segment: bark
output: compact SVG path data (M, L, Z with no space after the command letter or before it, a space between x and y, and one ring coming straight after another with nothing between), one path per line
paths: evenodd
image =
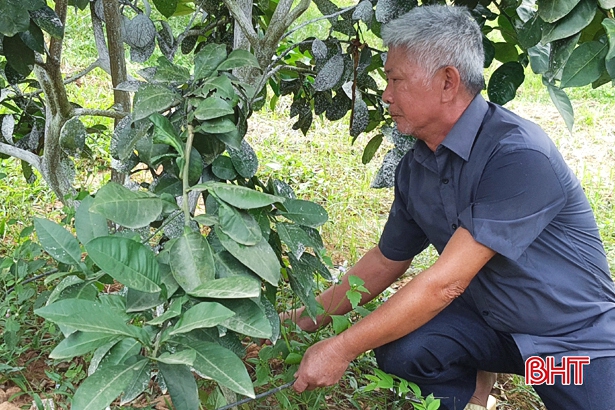
M266 75L279 44L285 33L292 24L311 4L311 0L302 0L293 8L293 0L280 0L275 10L268 28L262 38L258 37L252 24L251 7L251 2L246 2L250 5L248 9L245 0L240 1L234 0L223 0L235 20L235 46L249 42L262 70L262 75ZM260 81L261 75L255 75L253 70L243 80L253 85L264 83ZM256 90L257 94L261 90Z
M68 99L61 71L61 63L63 39L51 38L49 46L49 53L44 64L35 66L34 72L46 96L46 121L45 126L44 149L40 170L44 178L59 199L66 204L71 202L66 195L74 192L72 186L73 176L69 169L71 163L69 158L62 150L59 143L60 132L63 125L72 115L72 107ZM55 0L55 12L65 25L68 0Z
M112 81L114 92L114 105L122 111L127 112L131 111L131 105L130 94L125 91L121 91L116 88L119 84L127 80L127 75L125 57L125 51L121 31L122 16L119 7L118 0L103 0L106 28L107 39L109 50L109 58ZM123 185L127 178L126 174L112 170L111 180ZM115 117L115 127L121 119Z

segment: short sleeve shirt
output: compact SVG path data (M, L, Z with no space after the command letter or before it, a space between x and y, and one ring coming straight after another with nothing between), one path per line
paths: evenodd
M580 184L548 136L536 125L495 104L488 103L478 94L434 153L419 139L398 165L396 173L395 196L379 245L383 254L391 260L409 260L431 244L441 253L456 229L461 226L468 230L474 239L497 253L476 276L461 297L477 310L492 328L512 335L523 357L538 356L588 355L593 358L615 355L615 289L592 210Z

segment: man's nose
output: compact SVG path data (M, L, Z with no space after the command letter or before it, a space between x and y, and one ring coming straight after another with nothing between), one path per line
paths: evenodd
M390 105L392 102L392 98L390 90L389 92L389 88L388 83L382 95L382 98L383 102Z

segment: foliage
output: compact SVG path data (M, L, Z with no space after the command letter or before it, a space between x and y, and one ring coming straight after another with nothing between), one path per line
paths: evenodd
M281 181L270 180L266 186L255 175L257 164L252 149L243 139L246 115L241 111L250 96L249 87L229 76L228 70L251 63L251 55L235 51L227 56L225 48L208 44L195 57L194 75L172 88L164 74L185 72L181 67L169 67L167 60L160 60L150 83L141 85L135 95L134 112L115 133L113 151L119 161L137 161L154 179L143 186L149 189L132 191L112 182L101 188L94 197L84 198L75 216L76 238L60 225L45 219L36 219L35 226L42 248L63 267L64 276L43 307L34 312L59 326L66 337L51 353L51 358L64 359L95 352L87 377L74 394L72 409L104 408L122 393L121 403L131 402L146 389L155 368L158 372L157 380L168 388L176 409L198 408L199 398L190 368L240 394L254 396L252 383L240 359L243 350L239 335L277 340L280 327L274 305L281 269L298 296L308 304L314 304L314 273L330 276L319 255L325 249L316 228L328 220L322 206L295 198L292 189ZM188 208L188 191L203 193L207 213L192 217ZM115 282L127 286L120 294L101 293L102 284ZM156 253L148 241L155 237L160 240ZM114 221L116 229L109 234L106 220ZM183 214L174 198L182 198ZM198 229L196 222L203 224L206 236Z

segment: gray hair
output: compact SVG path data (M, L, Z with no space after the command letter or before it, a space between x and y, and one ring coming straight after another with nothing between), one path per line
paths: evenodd
M382 37L385 47L402 47L407 50L409 58L426 70L430 77L434 75L438 69L447 66L453 66L459 71L462 83L473 96L477 94L486 86L483 74L484 66L484 55L481 29L465 7L433 5L416 7L409 12L384 25L382 29Z

